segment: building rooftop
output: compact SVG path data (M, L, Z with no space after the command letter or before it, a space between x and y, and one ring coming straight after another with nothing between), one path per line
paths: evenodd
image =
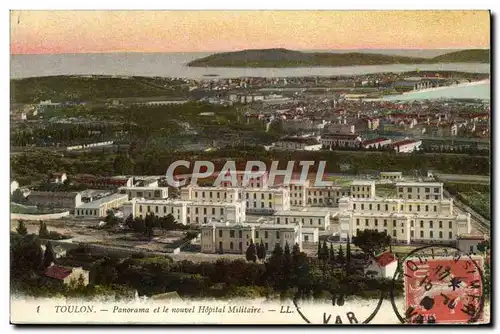
M328 213L330 212L309 211L289 210L291 211L278 211L273 214L273 216L303 216L320 217L324 217L330 214Z
M370 145L380 143L387 141L391 141L390 139L383 137L379 137L381 138L377 138L363 141L362 144L363 145Z
M59 280L63 280L67 277L72 274L72 268L63 267L56 265L52 265L45 270L44 274L45 276Z
M421 140L405 139L400 141L394 142L391 144L394 146L401 146L413 144L420 142L421 142Z
M99 208L106 203L119 199L124 199L128 200L128 195L124 194L113 194L88 203L84 203L77 208L81 209L97 209Z
M68 198L73 198L75 197L80 193L76 192L60 192L40 191L31 191L28 197L49 197Z
M362 186L371 185L375 185L375 181L371 180L364 180L356 179L352 181L352 185L355 186L359 186L364 185Z
M397 182L396 185L396 187L442 187L443 185L443 183L435 182Z

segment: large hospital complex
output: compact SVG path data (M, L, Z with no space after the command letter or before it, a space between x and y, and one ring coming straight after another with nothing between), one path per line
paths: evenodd
M145 218L148 213L162 217L171 214L180 224L196 226L201 229L201 251L205 253L243 253L252 241L262 243L270 250L277 244L288 245L318 242L319 233L336 236L341 240L354 237L359 231L370 229L385 232L394 240L401 243L453 243L462 235L468 235L471 230L470 214L457 213L452 200L443 197L443 184L435 182L405 182L399 173L380 174L380 180L354 180L347 185L318 187L307 183L270 187L265 174L251 181L247 187L239 186L233 187L223 183L218 187L190 185L179 188L179 196L170 199L167 188L161 188L154 184L150 187L121 187L120 192L124 195L113 195L113 205L119 204L125 217L129 216ZM101 216L110 205L103 200L77 207L75 215L82 216L96 214ZM394 184L395 193L390 197L376 197L376 184Z

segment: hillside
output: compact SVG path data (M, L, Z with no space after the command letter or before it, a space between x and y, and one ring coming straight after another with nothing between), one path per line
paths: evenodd
M321 66L328 67L344 66L369 65L406 64L416 64L446 62L489 62L489 55L489 50L466 50L447 54L433 58L422 58L353 52L351 53L307 53L284 49L264 49L260 50L246 50L234 52L219 53L190 62L187 66L198 67L317 67ZM488 55L486 59L484 54Z
M466 50L448 53L434 58L433 59L434 62L469 62L486 63L490 63L490 49L472 49L470 50Z
M100 99L127 97L158 96L182 96L185 92L180 83L173 80L161 78L137 77L84 76L51 76L47 77L39 77L20 79L13 79L10 81L11 89L11 103L36 103L40 101L50 99L54 102L71 100L76 101L84 101Z

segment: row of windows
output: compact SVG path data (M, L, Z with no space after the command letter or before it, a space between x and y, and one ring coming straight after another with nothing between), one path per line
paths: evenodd
M272 208L273 206L272 207L272 202L268 202L268 208ZM257 202L253 202L253 208L257 208ZM261 204L261 208L265 208L265 203L263 202L259 203ZM248 201L247 203L247 207L251 207L251 206Z
M268 199L271 200L272 200L272 195L274 194L270 193L268 195ZM261 193L261 199L264 200L265 198L265 194L263 193ZM253 195L253 199L257 199L257 193L254 193ZM251 194L247 193L246 192L246 197L247 201L249 199L249 195Z
M221 198L220 193L221 192L216 192L216 198L219 199ZM205 194L206 192L201 191L201 197L204 198L205 198ZM210 190L209 194L209 198L213 198L213 194ZM224 196L223 195L224 199L227 199L227 193L225 192L223 192ZM198 193L196 190L194 193L195 196L193 197L198 198ZM231 198L233 197L231 196L230 196Z
M293 218L290 218L290 222L297 222L299 221ZM279 217L276 219L276 223L279 224L280 224L281 220ZM284 218L285 224L287 224L289 223L289 219L288 218ZM309 220L310 225L314 224L313 223L313 219L311 217ZM322 219L320 218L317 219L318 224L320 224L322 223ZM305 224L305 218L302 218L301 220L302 224Z
M439 221L438 224L438 228L443 228L443 221ZM433 221L429 221L429 228L434 228L434 226ZM453 222L450 220L448 226L451 230L453 227ZM360 220L358 217L356 220L356 226L360 226ZM420 228L424 228L424 222L422 219L420 222ZM387 225L387 219L383 219L383 226L386 227ZM369 226L369 219L365 219L365 226ZM378 219L374 219L374 226L378 226ZM414 228L414 222L412 219L410 223L412 228L413 226ZM396 220L393 220L393 227L396 227ZM402 227L404 226L404 223L401 223Z
M437 200L441 198L440 197L439 195L435 195L432 199L432 195L426 195L425 198L426 200L433 199ZM408 194L406 198L408 199L412 199L412 195ZM405 197L401 194L400 193L399 198L403 198ZM418 196L417 194L416 199L421 199L419 194Z
M365 187L363 186L359 187L361 186L356 186L358 187L353 187L350 189L360 191L370 191L371 189L372 188L367 186L366 189L366 190L365 189Z
M434 238L434 233L433 231L429 231L428 238L430 239ZM420 231L420 238L422 239L426 238L424 231ZM439 239L443 239L443 235L444 235L442 231L439 231L438 233L438 237ZM453 237L453 233L450 231L448 234L448 239L452 239ZM397 236L397 231L395 230L394 229L392 235L395 239ZM413 238L415 237L414 232L415 231L410 231L410 237ZM405 233L404 229L401 229L401 233L403 234ZM387 229L384 229L383 232L385 232L387 235ZM359 233L361 229L357 229L357 233Z
M368 204L367 206L363 203L361 203L360 208L360 210L365 210L366 207L367 207L368 210L373 210L374 206L373 204ZM383 205L384 211L389 211L389 207L388 203ZM376 204L376 209L377 211L381 211L382 205L380 204ZM413 211L413 205L409 203L408 207L408 211ZM416 210L414 211L421 211L422 207L421 205L416 205ZM424 207L426 212L429 212L429 205L425 205ZM357 204L353 202L353 210L357 210ZM436 212L438 208L437 205L433 205L433 211ZM400 211L404 211L404 206L402 203L400 206ZM395 211L396 210L396 206L392 206L394 208L391 210Z
M160 207L156 206L154 208L155 213L157 213L159 212L159 208ZM221 216L222 215L224 214L224 208L219 208ZM165 206L163 206L163 213L167 213L167 207ZM197 207L195 207L195 214L198 214L199 212L199 208ZM203 214L207 214L207 207L203 208ZM215 215L216 209L217 208L212 208L212 215ZM147 211L148 213L151 212L151 207L149 206L147 206ZM143 212L143 209L141 204L139 207L139 212ZM172 214L174 213L174 209L172 206L170 209L170 213ZM190 214L190 207L187 207L187 213ZM178 213L181 210L177 210Z
M411 193L413 192L413 188L411 187L399 187L398 190L400 192L404 192L404 189L406 189L406 192ZM440 192L440 188L433 188L433 192L435 193L439 193ZM429 187L426 187L425 189L425 193L430 193L431 191ZM419 191L423 188L420 187L416 187L416 192L421 192Z

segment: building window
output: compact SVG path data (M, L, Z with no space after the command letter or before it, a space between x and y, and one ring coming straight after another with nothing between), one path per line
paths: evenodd
M437 212L437 207L438 206L434 205L434 212Z
M240 229L239 234L239 238L242 238L242 232Z
M433 221L430 221L429 224L429 228L433 228Z
M385 211L388 211L388 206L389 205L385 204Z
M439 231L439 238L442 239L443 237L443 232L441 231Z
M139 208L139 212L142 212L142 205L140 205Z
M452 233L450 230L449 235L449 239L452 239Z
M219 249L222 250L222 243L220 240L219 245Z
M427 204L425 207L425 211L428 212L429 210L429 208Z
M396 220L393 220L393 227L396 227Z
M433 238L433 231L429 231L429 237L432 238Z
M452 226L452 221L449 221L449 227L451 230Z
M234 244L233 246L233 242L230 242L230 250L233 250Z
M359 218L357 218L356 221L356 225L359 226L360 225Z
M377 210L380 211L380 204L377 204Z
M393 237L396 237L396 230L393 230Z
M149 214L150 210L150 206L147 206L147 211Z
M255 234L255 238L258 239L259 237L259 231L256 231Z
M215 208L212 208L212 215L215 215Z
M376 219L374 219L374 225L377 226L378 226L378 220Z
M409 211L412 211L412 205L410 203L409 207Z
M266 240L268 237L268 233L266 230L265 233L264 232L265 235Z
M222 230L219 230L219 237L222 237Z
M422 219L420 222L420 228L423 228L424 227L424 223Z
M235 236L235 231L234 230L230 230L230 236L231 238Z
M420 237L423 238L424 236L424 231L420 231Z
M442 221L439 221L439 228L443 228L443 226Z
M412 195L408 195L408 199L412 199Z
M195 214L198 214L198 208L196 206L195 210Z
M411 229L410 234L411 238L415 237L414 236L414 231L412 230Z
M434 193L439 193L439 188L434 188Z
M412 229L414 226L414 221L412 219L411 224Z
M239 249L241 252L242 248L242 242L239 242Z
M408 193L411 193L412 192L412 188L408 187L407 190Z
M372 204L369 204L369 210L372 210Z
M364 204L361 204L361 210L364 210Z
M269 243L265 243L265 249L268 250L269 249L268 244Z
M276 239L280 239L280 232L278 231L276 231Z
M420 205L417 205L417 211L420 211Z
M224 214L224 210L222 207L220 210L220 214L223 215Z
M387 227L387 221L388 220L384 219L384 227Z
M353 210L356 210L356 203L354 203L353 206Z
M429 193L430 192L430 188L425 188L425 193Z
M365 226L369 226L369 222L368 219L365 219Z

